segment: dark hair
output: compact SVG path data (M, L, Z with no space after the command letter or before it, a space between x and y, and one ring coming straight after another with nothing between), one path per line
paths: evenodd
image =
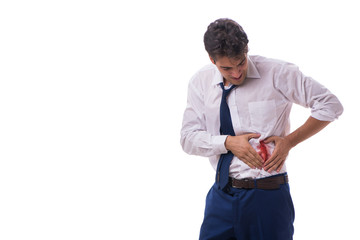
M208 53L214 60L218 57L224 57L235 58L240 56L248 52L248 48L247 45L249 41L246 34L241 26L236 22L230 19L225 18L221 18L213 22L208 26L207 30L204 35L204 42L205 48Z

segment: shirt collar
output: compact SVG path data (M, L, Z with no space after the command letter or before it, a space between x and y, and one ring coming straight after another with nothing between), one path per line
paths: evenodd
M261 78L261 77L255 65L252 61L251 58L251 56L248 56L248 65L247 74L246 78L249 79L254 79ZM215 70L215 75L213 79L213 85L219 85L222 81L223 83L223 77L222 75L215 65L214 64Z
M223 77L219 70L218 69L215 65L214 63L213 65L215 69L215 75L213 79L213 85L218 85L223 82Z
M252 62L251 57L252 56L248 56L248 64L247 77L245 78L255 78L253 79L261 78L261 77L254 63Z

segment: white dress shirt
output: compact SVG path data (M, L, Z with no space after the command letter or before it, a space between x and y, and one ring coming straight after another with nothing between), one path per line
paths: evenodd
M250 143L256 150L259 145L259 141L271 136L287 136L290 132L290 125L289 118L292 102L311 109L311 116L322 121L334 121L343 112L343 108L336 96L323 86L311 78L303 75L295 65L282 61L256 56L248 56L248 69L246 78L243 84L233 90L228 97L228 101L235 134L240 135L247 133L258 133L262 136L258 139L251 139ZM227 135L220 135L220 120L219 111L222 92L220 84L224 80L216 65L212 64L204 67L193 76L189 83L187 105L184 113L181 134L181 145L186 153L201 156L208 157L215 171L220 155L228 152L224 145ZM276 171L269 173L262 169L252 169L235 156L230 164L229 176L237 179L248 178L261 178L276 174ZM274 144L270 142L267 146L271 154L274 148ZM285 163L280 173L286 172Z

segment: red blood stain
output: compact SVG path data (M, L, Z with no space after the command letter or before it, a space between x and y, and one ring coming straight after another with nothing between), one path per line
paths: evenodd
M260 141L260 145L256 147L258 148L258 149L257 153L261 156L264 161L266 161L268 158L269 157L267 148L265 143L263 142L265 141Z

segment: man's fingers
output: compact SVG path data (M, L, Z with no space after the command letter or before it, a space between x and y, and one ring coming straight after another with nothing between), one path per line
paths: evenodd
M253 138L258 138L262 135L260 134L255 133L251 133L246 135L248 139L249 140Z
M277 157L276 155L270 162L270 158L268 161L266 161L264 168L265 171L268 171L271 167L275 165Z
M255 169L256 168L262 169L261 168L263 167L263 163L261 162L259 162L259 161L250 151L248 152L240 158L238 159L240 159L251 168ZM257 153L256 154L257 156Z
M275 146L275 148L271 155L267 160L264 165L265 166L267 166L271 163L277 158L279 154L278 155L278 150Z
M263 166L263 159L259 156L257 152L253 151L249 151L247 157L248 155L248 162L249 160L252 164L253 165L258 168L262 168Z
M266 161L264 165L264 169L267 171L268 170L272 167L279 161L280 157L278 154L277 150L275 149L270 158Z
M264 167L266 167L270 165L272 165L272 164L278 156L276 150L275 150L267 161L265 162Z
M251 147L251 149L249 151L250 155L251 153L253 157L258 160L258 162L262 163L262 165L264 161L261 157L255 150L255 149Z
M280 171L281 168L278 167L281 166L284 161L285 160L281 160L281 159L272 166L274 167L272 167L267 171L269 172L274 171L277 170L275 171Z
M256 168L256 167L251 159L252 159L252 156L249 154L246 155L242 157L244 158L241 158L242 161L251 168L253 169Z
M262 168L264 163L264 159L262 159L262 158L252 147L249 152L250 155L251 153L251 156L254 162L256 162L257 166L260 168Z
M279 156L275 156L272 161L268 163L269 162L266 162L267 164L264 168L265 171L270 172L274 171L275 170L279 172L283 166L285 162L285 159L281 159L283 158Z

